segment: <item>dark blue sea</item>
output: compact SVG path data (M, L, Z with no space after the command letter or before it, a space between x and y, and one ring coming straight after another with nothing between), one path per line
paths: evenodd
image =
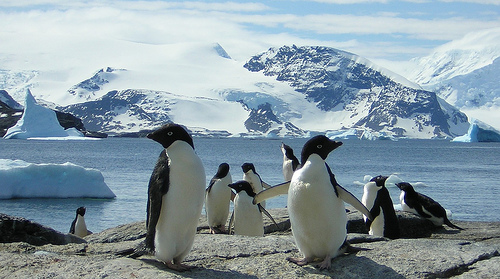
M417 185L416 190L433 198L453 213L451 219L477 221L500 221L500 143L460 143L438 140L367 141L359 140L343 140L344 144L330 154L327 161L340 184L361 200L363 192L364 176L395 174L403 180ZM148 180L162 147L149 139L110 138L94 141L0 140L0 159L19 159L33 163L61 163L70 162L85 167L101 170L107 184L117 197L111 200L87 199L28 199L0 200L0 212L29 219L66 233L74 217L76 208L84 205L87 209L86 220L88 228L94 232L134 221L145 220ZM204 163L208 182L215 173L219 164L225 162L230 164L233 181L242 179L241 165L245 162L252 162L264 181L272 185L283 182L281 169L282 157L280 146L282 141L291 146L299 159L301 148L307 139L286 139L282 140L229 138L225 139L214 139L194 138L196 151ZM285 207L286 195L267 201L267 208ZM399 188L389 187L394 204L399 204Z

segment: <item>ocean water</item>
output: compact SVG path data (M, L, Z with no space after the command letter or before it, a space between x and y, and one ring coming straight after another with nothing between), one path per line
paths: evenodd
M500 221L498 214L500 210L500 143L455 143L447 141L419 140L375 141L345 140L343 145L329 155L327 161L340 184L360 199L363 193L364 177L368 176L396 174L400 178L415 185L416 190L433 198L452 212L452 219L478 221ZM149 139L109 138L97 141L86 141L0 140L0 159L19 159L34 163L62 163L69 162L101 171L107 184L118 197L111 200L89 199L26 199L0 200L0 212L29 219L66 233L74 217L76 208L83 206L87 207L86 220L88 228L96 233L111 227L135 221L145 220L148 181L162 147ZM234 181L242 179L243 174L240 166L245 162L252 162L264 181L272 185L283 182L281 169L282 157L280 146L282 141L291 146L299 159L302 147L307 139L286 139L282 140L229 138L225 139L210 139L194 138L196 151L204 163L208 182L215 173L220 163L227 162ZM286 207L286 195L267 201L267 208ZM389 187L394 204L399 204L399 188Z

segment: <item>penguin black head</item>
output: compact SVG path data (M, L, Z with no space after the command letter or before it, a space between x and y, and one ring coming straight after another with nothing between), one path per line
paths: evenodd
M414 193L415 191L413 187L410 183L404 182L399 182L401 183L397 183L396 185L399 189L408 193Z
M191 137L185 129L181 126L173 123L169 123L152 132L147 135L147 138L151 139L161 144L164 148L168 148L172 143L178 140L184 141L191 145L194 150L194 145L193 141Z
M376 182L376 185L379 187L384 187L385 185L385 183L388 178L389 177L380 175L375 177L374 177L369 181L372 182Z
M286 157L289 158L293 158L295 156L294 153L293 149L289 146L283 143L282 143L281 147L285 152Z
M80 207L76 210L76 214L82 216L84 216L86 211L86 208L84 207Z
M256 194L251 186L249 182L242 180L228 185L229 187L233 189L238 193L242 191L245 191L250 197L254 197Z
M318 154L325 161L329 153L338 147L342 145L342 142L331 140L327 137L323 135L318 135L308 140L305 144L302 150L301 159L303 165L308 158L311 154Z
M251 170L255 173L256 173L254 165L251 163L245 163L241 166L242 168L242 170L245 174L246 173Z
M218 170L214 177L215 178L220 178L218 179L225 177L229 172L230 167L229 166L227 163L221 163L218 168Z

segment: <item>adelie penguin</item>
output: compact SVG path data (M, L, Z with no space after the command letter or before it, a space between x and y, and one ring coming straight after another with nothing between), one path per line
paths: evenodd
M92 232L88 230L85 221L84 216L86 212L86 208L84 207L80 207L76 210L76 214L75 218L72 222L69 232L71 234L73 234L83 238L84 237L88 235L92 234Z
M362 202L370 211L373 220L369 220L366 216L363 217L366 225L369 230L369 235L383 236L392 239L400 238L400 233L399 222L394 209L393 203L388 190L385 186L385 183L388 177L386 176L375 176L364 186L364 193L362 198Z
M205 192L205 208L210 231L210 233L226 233L225 227L229 214L231 196L232 192L228 185L232 183L232 178L230 172L230 167L226 162L219 165L217 172L211 180Z
M244 180L242 180L228 185L228 186L236 191L236 195L234 199L234 211L229 224L230 230L234 224L234 235L257 236L264 236L264 225L262 216L262 212L276 224L274 225L278 226L275 221L267 211L259 204L253 204L255 193L249 182Z
M131 257L135 258L146 253L153 253L157 259L165 264L168 268L178 271L183 271L193 268L181 263L190 251L192 247L203 205L206 181L205 171L202 162L195 152L192 138L184 128L176 124L167 124L146 136L161 144L164 148L159 157L150 179L148 189L147 217L146 221L147 231L144 246L136 248L135 252Z
M406 182L402 182L395 185L401 190L400 198L401 206L404 211L411 212L429 220L436 226L441 226L444 224L455 229L462 230L464 229L453 224L448 220L447 216L446 211L440 204L429 197L420 193L416 192L411 184Z
M250 163L244 163L241 167L244 174L243 175L243 180L249 182L254 192L257 193L261 192L264 188L268 188L272 187L267 183L263 182L259 174L256 172L254 164ZM261 202L261 206L265 208L265 202Z
M289 213L293 237L299 250L304 256L303 258L288 258L288 260L301 266L313 262L317 259L322 260L319 269L330 268L332 258L347 252L349 245L346 240L347 232L347 219L344 201L352 205L363 214L371 219L368 209L354 196L338 184L333 173L325 161L330 152L343 144L329 139L325 136L319 135L308 140L302 149L301 158L302 167L294 172L290 184L283 184L264 191L254 198L254 204L263 200L283 193L284 189L288 188L288 195L287 206Z
M296 156L294 154L293 149L289 146L283 143L281 145L281 149L283 156L282 170L285 182L286 181L290 181L292 177L295 170L300 167L300 163Z

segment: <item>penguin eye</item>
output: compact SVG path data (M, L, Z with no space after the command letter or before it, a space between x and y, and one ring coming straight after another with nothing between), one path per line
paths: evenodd
M169 132L167 132L168 137L169 136L172 136L173 134L173 132L171 131Z
M320 149L322 148L322 145L317 145L317 148Z

